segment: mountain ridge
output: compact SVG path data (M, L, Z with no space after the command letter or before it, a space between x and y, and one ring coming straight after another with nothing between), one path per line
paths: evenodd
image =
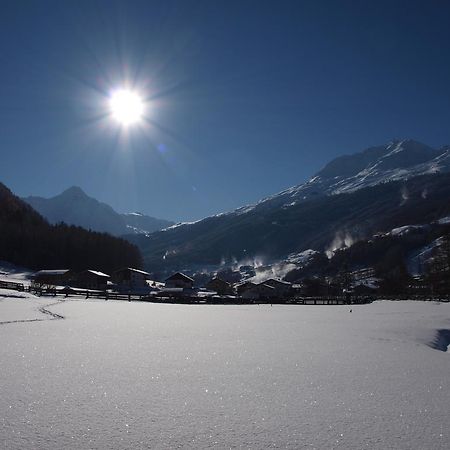
M286 199L285 206L290 206L294 203L320 195L332 195L347 192L352 192L358 189L390 181L400 180L426 174L450 171L450 146L444 146L439 149L435 149L412 139L394 140L385 145L370 147L360 152L349 155L343 155L333 159L308 180L304 183L294 186L261 200L255 206L268 202Z
M122 214L117 212L109 205L89 196L79 186L72 186L65 190L60 194L50 198L45 198L37 196L30 196L22 199L45 217L52 224L63 222L100 232L107 232L113 235L118 236L125 235L131 233L150 233L174 224L172 222L145 215L140 213L138 216L134 213Z

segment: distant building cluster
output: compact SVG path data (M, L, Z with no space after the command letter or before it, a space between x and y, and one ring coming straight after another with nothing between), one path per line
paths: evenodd
M89 269L79 272L78 273L70 269L42 270L35 273L33 281L36 285L59 286L92 290L99 290L103 291L110 290L116 290L120 292L147 293L153 288L158 288L162 283L149 280L149 275L147 272L133 268L122 268L109 275L100 271Z
M244 268L251 276L237 277L235 272L226 271L197 274L192 277L180 272L174 273L163 281L157 281L147 272L136 268L125 267L108 274L97 270L89 269L78 272L68 269L42 270L35 273L33 281L36 288L49 288L59 290L66 290L66 294L72 290L95 291L105 293L139 296L162 300L179 298L197 300L225 301L235 299L254 301L281 301L301 298L328 297L344 297L348 300L352 297L377 295L381 290L384 280L378 277L374 268L368 267L351 271L344 268L334 277L322 277L314 276L290 282L274 277L258 282L262 278L251 273L250 268ZM410 278L407 286L401 292L411 295L424 295L431 292L450 292L448 276L443 277L436 271L436 280L430 276L418 275Z
M180 272L174 273L163 282L152 280L149 273L135 268L128 267L117 270L110 275L96 270L88 269L77 273L69 269L43 270L36 272L34 276L34 285L60 287L78 289L108 291L138 295L151 295L159 297L190 297L194 296L203 297L219 296L224 297L238 297L250 300L284 298L294 295L295 287L292 283L273 278L260 283L246 282L230 283L217 276L213 276L200 287L194 287L194 279Z
M154 280L148 272L130 267L125 267L108 274L97 270L89 269L78 272L68 269L41 270L34 274L33 283L36 288L42 290L43 288L64 291L69 295L71 291L96 292L107 297L111 294L132 295L160 301L181 299L185 300L219 302L237 299L241 301L263 301L267 302L290 301L301 298L322 298L343 297L348 301L352 298L377 295L381 290L383 279L378 278L374 268L368 267L350 271L345 268L334 277L322 277L314 276L291 282L276 278L270 278L260 282L255 282L260 276L252 276L244 278L235 277L235 272L203 273L192 277L180 272L174 273L163 281ZM402 292L409 295L425 295L431 293L450 292L449 276L440 276L441 271L437 271L435 277L419 275L410 278L407 285Z

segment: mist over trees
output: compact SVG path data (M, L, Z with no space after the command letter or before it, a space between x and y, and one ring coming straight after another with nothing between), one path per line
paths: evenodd
M90 268L99 270L109 273L123 266L142 267L142 260L138 247L122 239L103 233L89 231L80 227L63 224L51 225L29 206L13 194L7 187L0 183L0 259L33 269L58 268L70 268L76 270Z

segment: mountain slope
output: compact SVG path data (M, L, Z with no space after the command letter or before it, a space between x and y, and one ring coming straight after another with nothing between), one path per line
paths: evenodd
M78 187L71 187L59 195L49 199L31 196L23 199L53 224L62 222L80 226L86 229L102 232L107 232L113 235L118 236L130 233L149 233L166 227L172 225L172 222L158 219L138 213L134 214L119 214L110 206L86 195L82 189Z
M332 195L353 192L362 188L392 181L403 180L422 175L446 172L450 171L450 147L444 147L440 149L435 149L414 140L404 140L400 141L396 140L382 146L372 147L354 155L345 155L334 159L308 181L302 184L288 189L261 201L255 207L289 206L322 195Z
M257 256L268 261L281 258L293 252L298 252L309 248L322 251L327 249L338 235L348 236L353 240L410 223L429 222L450 214L450 174L417 177L405 182L401 181L388 183L359 190L353 193L327 196L302 202L289 208L279 208L271 210L256 209L239 216L222 216L208 218L194 224L181 226L152 234L148 238L136 237L135 243L140 246L146 267L151 270L193 268L199 268L203 265L219 265L224 262L238 261ZM404 200L404 192L408 192L408 200ZM427 198L422 194L428 192Z
M232 212L210 217L192 224L178 225L152 235L147 238L137 237L132 240L141 247L147 269L151 270L196 269L205 266L244 260L258 256L270 261L306 249L325 250L338 235L349 234L353 240L381 231L425 219L436 220L450 212L450 175L445 173L450 169L450 157L448 148L436 150L414 141L395 141L384 146L374 147L356 155L336 158L308 182L263 200L257 204L241 208Z
M5 186L0 183L0 259L34 269L51 268L71 268L77 270L88 268L94 268L108 272L123 266L131 266L138 267L143 263L138 249L125 240L111 236L107 234L88 231L79 227L63 225L51 225L29 205L17 197Z

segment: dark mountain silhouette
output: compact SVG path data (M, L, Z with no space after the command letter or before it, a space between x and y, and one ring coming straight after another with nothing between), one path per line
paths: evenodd
M92 232L79 227L62 224L51 225L29 205L13 194L7 187L0 183L0 259L34 269L55 268L71 268L77 270L88 268L93 268L108 272L124 266L141 267L142 259L137 247L122 239L111 236L105 233Z

